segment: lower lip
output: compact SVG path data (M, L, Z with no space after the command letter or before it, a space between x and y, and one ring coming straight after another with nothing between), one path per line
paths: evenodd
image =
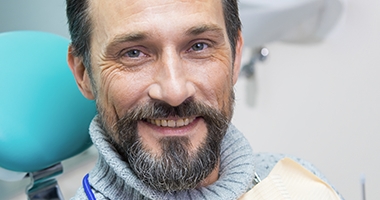
M164 136L188 136L192 134L197 127L200 122L204 120L203 119L199 117L189 124L185 126L179 127L167 127L157 126L145 121L139 121L145 126L147 126L159 135Z

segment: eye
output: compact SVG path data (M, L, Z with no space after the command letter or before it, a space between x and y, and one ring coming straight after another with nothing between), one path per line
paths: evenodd
M208 47L208 45L204 43L198 43L194 44L191 48L191 50L196 51L201 51Z
M140 50L132 49L134 50L130 50L125 53L124 56L132 58L139 58L137 57L141 56L142 52Z
M148 49L142 46L137 46L133 47L132 47L121 50L116 57L118 61L127 67L133 67L141 65L151 60L152 60L151 54L149 53Z

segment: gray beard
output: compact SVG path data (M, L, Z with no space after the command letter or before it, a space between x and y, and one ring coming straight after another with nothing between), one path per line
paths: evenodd
M125 162L127 162L138 178L151 188L158 191L172 193L195 188L203 180L217 167L220 159L220 146L223 138L227 130L231 117L224 113L204 104L189 100L177 107L173 107L163 102L153 103L134 109L124 115L116 124L116 133L110 135L115 147ZM207 124L207 135L205 141L192 153L189 149L193 149L189 138L185 137L167 137L160 140L159 142L162 152L160 155L153 155L147 147L146 149L138 134L137 125L137 121L152 118L165 118L171 116L185 117L192 116L201 116ZM229 112L232 113L232 103L229 104L230 108Z
M163 153L158 156L154 156L142 147L141 141L137 141L127 152L128 156L128 162L138 178L153 189L158 191L167 192L173 192L191 189L193 189L213 171L219 162L220 148L219 141L210 139L199 148L197 150L194 156L189 155L189 148L191 145L189 139L185 137L173 137L162 139L160 143Z

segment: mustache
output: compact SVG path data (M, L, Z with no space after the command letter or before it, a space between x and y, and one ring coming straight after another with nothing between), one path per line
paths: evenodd
M191 99L188 99L178 106L173 107L165 102L157 101L153 102L149 102L145 104L138 106L124 114L124 116L119 119L117 123L119 125L129 121L135 121L147 119L152 118L162 118L177 117L182 118L194 116L198 116L206 118L213 117L221 118L225 118L225 114L214 108L210 106L200 102L195 101Z
M223 111L219 111L219 110L208 105L191 99L188 99L178 106L173 107L165 102L159 101L149 102L138 106L133 109L128 111L119 119L117 121L115 125L119 133L125 133L129 130L136 128L138 120L154 119L174 117L184 118L193 116L202 117L207 124L213 124L217 127L223 127L228 126L230 120Z

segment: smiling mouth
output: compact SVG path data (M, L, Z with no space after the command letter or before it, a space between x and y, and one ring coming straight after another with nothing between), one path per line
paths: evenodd
M190 118L172 119L146 119L146 121L154 125L162 127L167 127L176 128L185 126L193 122L196 118L197 117L188 117Z

